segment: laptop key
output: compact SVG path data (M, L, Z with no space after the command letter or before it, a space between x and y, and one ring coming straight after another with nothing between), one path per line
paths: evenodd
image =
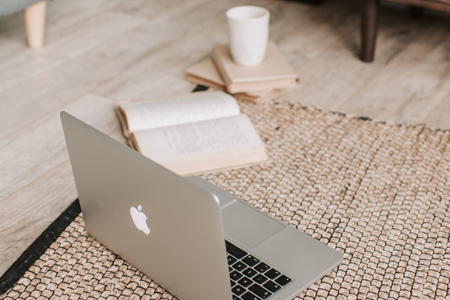
M235 269L239 271L241 271L245 269L246 268L248 267L243 263L241 262L238 262L234 264L233 267Z
M230 277L231 279L236 281L240 279L240 278L244 276L236 271L232 271L234 272L230 273Z
M256 296L250 292L248 292L244 294L240 297L244 300L260 300L262 299Z
M241 279L237 282L241 285L245 287L247 287L253 283L254 282L250 279L246 277L245 277Z
M230 265L234 264L237 260L237 259L230 255L229 254L227 258L228 260L228 264Z
M244 275L249 276L247 277L251 278L258 273L253 269L249 267L247 269L243 271Z
M256 258L251 255L247 255L244 259L241 260L248 265L253 267L255 265L260 262L260 260Z
M255 267L254 268L258 271L262 273L264 273L268 270L271 269L269 268L271 267L266 264L262 262Z
M235 286L232 290L233 293L239 296L239 295L243 294L246 290L245 288L239 285Z
M262 284L268 280L267 277L263 276L265 275L259 274L253 278L254 281L260 284Z
M273 269L271 269L264 274L269 278L272 279L278 278L277 277L282 274L278 271L272 268Z
M260 286L256 284L255 284L250 287L249 286L249 290L255 294L263 299L265 299L271 296L272 294L271 292Z
M237 283L232 280L230 280L231 286L232 287L234 287L236 284Z
M234 295L232 295L232 300L241 300L238 296Z
M241 249L227 241L224 242L226 242L226 246L227 252L231 254L237 258L240 259L248 254L248 253Z
M267 289L272 292L276 292L277 291L281 288L281 286L277 284L272 281L269 280L269 281L264 284L263 286Z
M291 282L292 280L286 276L284 275L280 276L278 279L274 280L279 284L283 286Z

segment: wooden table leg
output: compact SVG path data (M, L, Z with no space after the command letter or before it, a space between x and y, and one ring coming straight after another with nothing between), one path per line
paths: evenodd
M46 1L42 1L28 7L24 11L24 16L28 42L30 48L40 48L43 46L45 26L46 5Z
M380 0L364 0L363 3L362 15L361 38L362 43L361 48L361 60L365 62L371 62L374 60L374 56L377 34L379 14Z

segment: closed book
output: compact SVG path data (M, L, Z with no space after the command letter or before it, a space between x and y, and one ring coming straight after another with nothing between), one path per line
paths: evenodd
M283 56L274 42L271 40L268 44L264 60L259 65L253 66L242 66L234 62L231 56L228 45L215 45L211 52L212 59L224 82L227 91L231 93L246 92L273 89L283 89L291 87L298 82L298 77Z
M225 83L211 59L207 58L199 63L188 68L187 71L188 76L187 77L188 80L194 83L199 84L213 88L222 91L226 91ZM263 90L258 90L246 92L233 93L234 98L250 101L253 102L258 103L273 99L279 96L289 89L265 89Z

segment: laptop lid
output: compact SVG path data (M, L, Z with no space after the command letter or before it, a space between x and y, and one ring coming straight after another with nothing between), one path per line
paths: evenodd
M204 299L231 300L231 291L220 212L217 197L198 187L128 147L104 134L65 112L61 112L61 118L74 177L87 230L96 239L175 295L183 299Z

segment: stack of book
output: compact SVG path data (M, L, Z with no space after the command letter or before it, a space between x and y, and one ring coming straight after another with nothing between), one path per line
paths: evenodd
M243 99L255 102L261 102L275 98L287 90L297 85L298 77L283 56L274 42L270 41L267 48L266 55L263 62L256 66L241 66L234 62L229 51L228 45L215 45L211 52L211 59L207 59L191 67L187 71L189 80L194 83L210 87L233 94L236 98Z

